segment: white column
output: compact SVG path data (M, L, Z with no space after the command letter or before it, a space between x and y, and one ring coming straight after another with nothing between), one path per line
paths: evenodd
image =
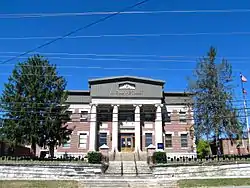
M112 123L112 151L118 151L118 105L113 105Z
M155 144L157 149L157 144L159 143L163 143L163 138L162 123L162 112L161 107L162 105L160 104L156 104L158 105L155 105L157 109L156 110L155 128Z
M140 151L141 151L141 131L140 116L140 106L142 105L135 105L135 152Z
M93 104L91 107L90 114L91 112L90 117L90 131L89 146L89 150L91 151L95 151L96 149L96 142L97 130L96 115L97 115L96 104Z

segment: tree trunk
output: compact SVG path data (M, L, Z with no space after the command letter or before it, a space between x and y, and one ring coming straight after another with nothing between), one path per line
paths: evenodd
M50 158L54 158L54 143L53 145L49 145L49 148Z
M33 141L32 140L31 147L31 152L32 156L36 156L36 143Z

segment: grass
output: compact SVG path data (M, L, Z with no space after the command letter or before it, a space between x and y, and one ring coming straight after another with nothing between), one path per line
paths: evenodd
M188 180L179 180L178 183L180 187L180 188L205 187L212 187L229 186L246 186L250 185L250 178L233 178L231 179L206 179Z
M8 180L4 181L0 181L0 187L3 188L78 188L78 182L74 181L45 181L47 180L41 181L28 181L22 180L24 181L14 180L16 181L11 180L12 181Z

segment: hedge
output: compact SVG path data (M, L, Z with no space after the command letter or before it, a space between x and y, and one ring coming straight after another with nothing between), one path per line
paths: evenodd
M166 152L154 152L153 157L154 164L155 163L167 163L167 159Z
M89 152L87 156L88 160L89 163L94 164L100 164L102 161L102 154L99 152Z

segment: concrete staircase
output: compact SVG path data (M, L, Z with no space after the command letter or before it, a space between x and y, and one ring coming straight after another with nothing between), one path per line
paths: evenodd
M152 177L152 175L153 177L152 172L148 165L146 161L136 161L137 173L139 177Z
M121 176L122 174L122 168L121 161L110 161L109 164L109 166L104 175L106 178L109 177L114 177Z

